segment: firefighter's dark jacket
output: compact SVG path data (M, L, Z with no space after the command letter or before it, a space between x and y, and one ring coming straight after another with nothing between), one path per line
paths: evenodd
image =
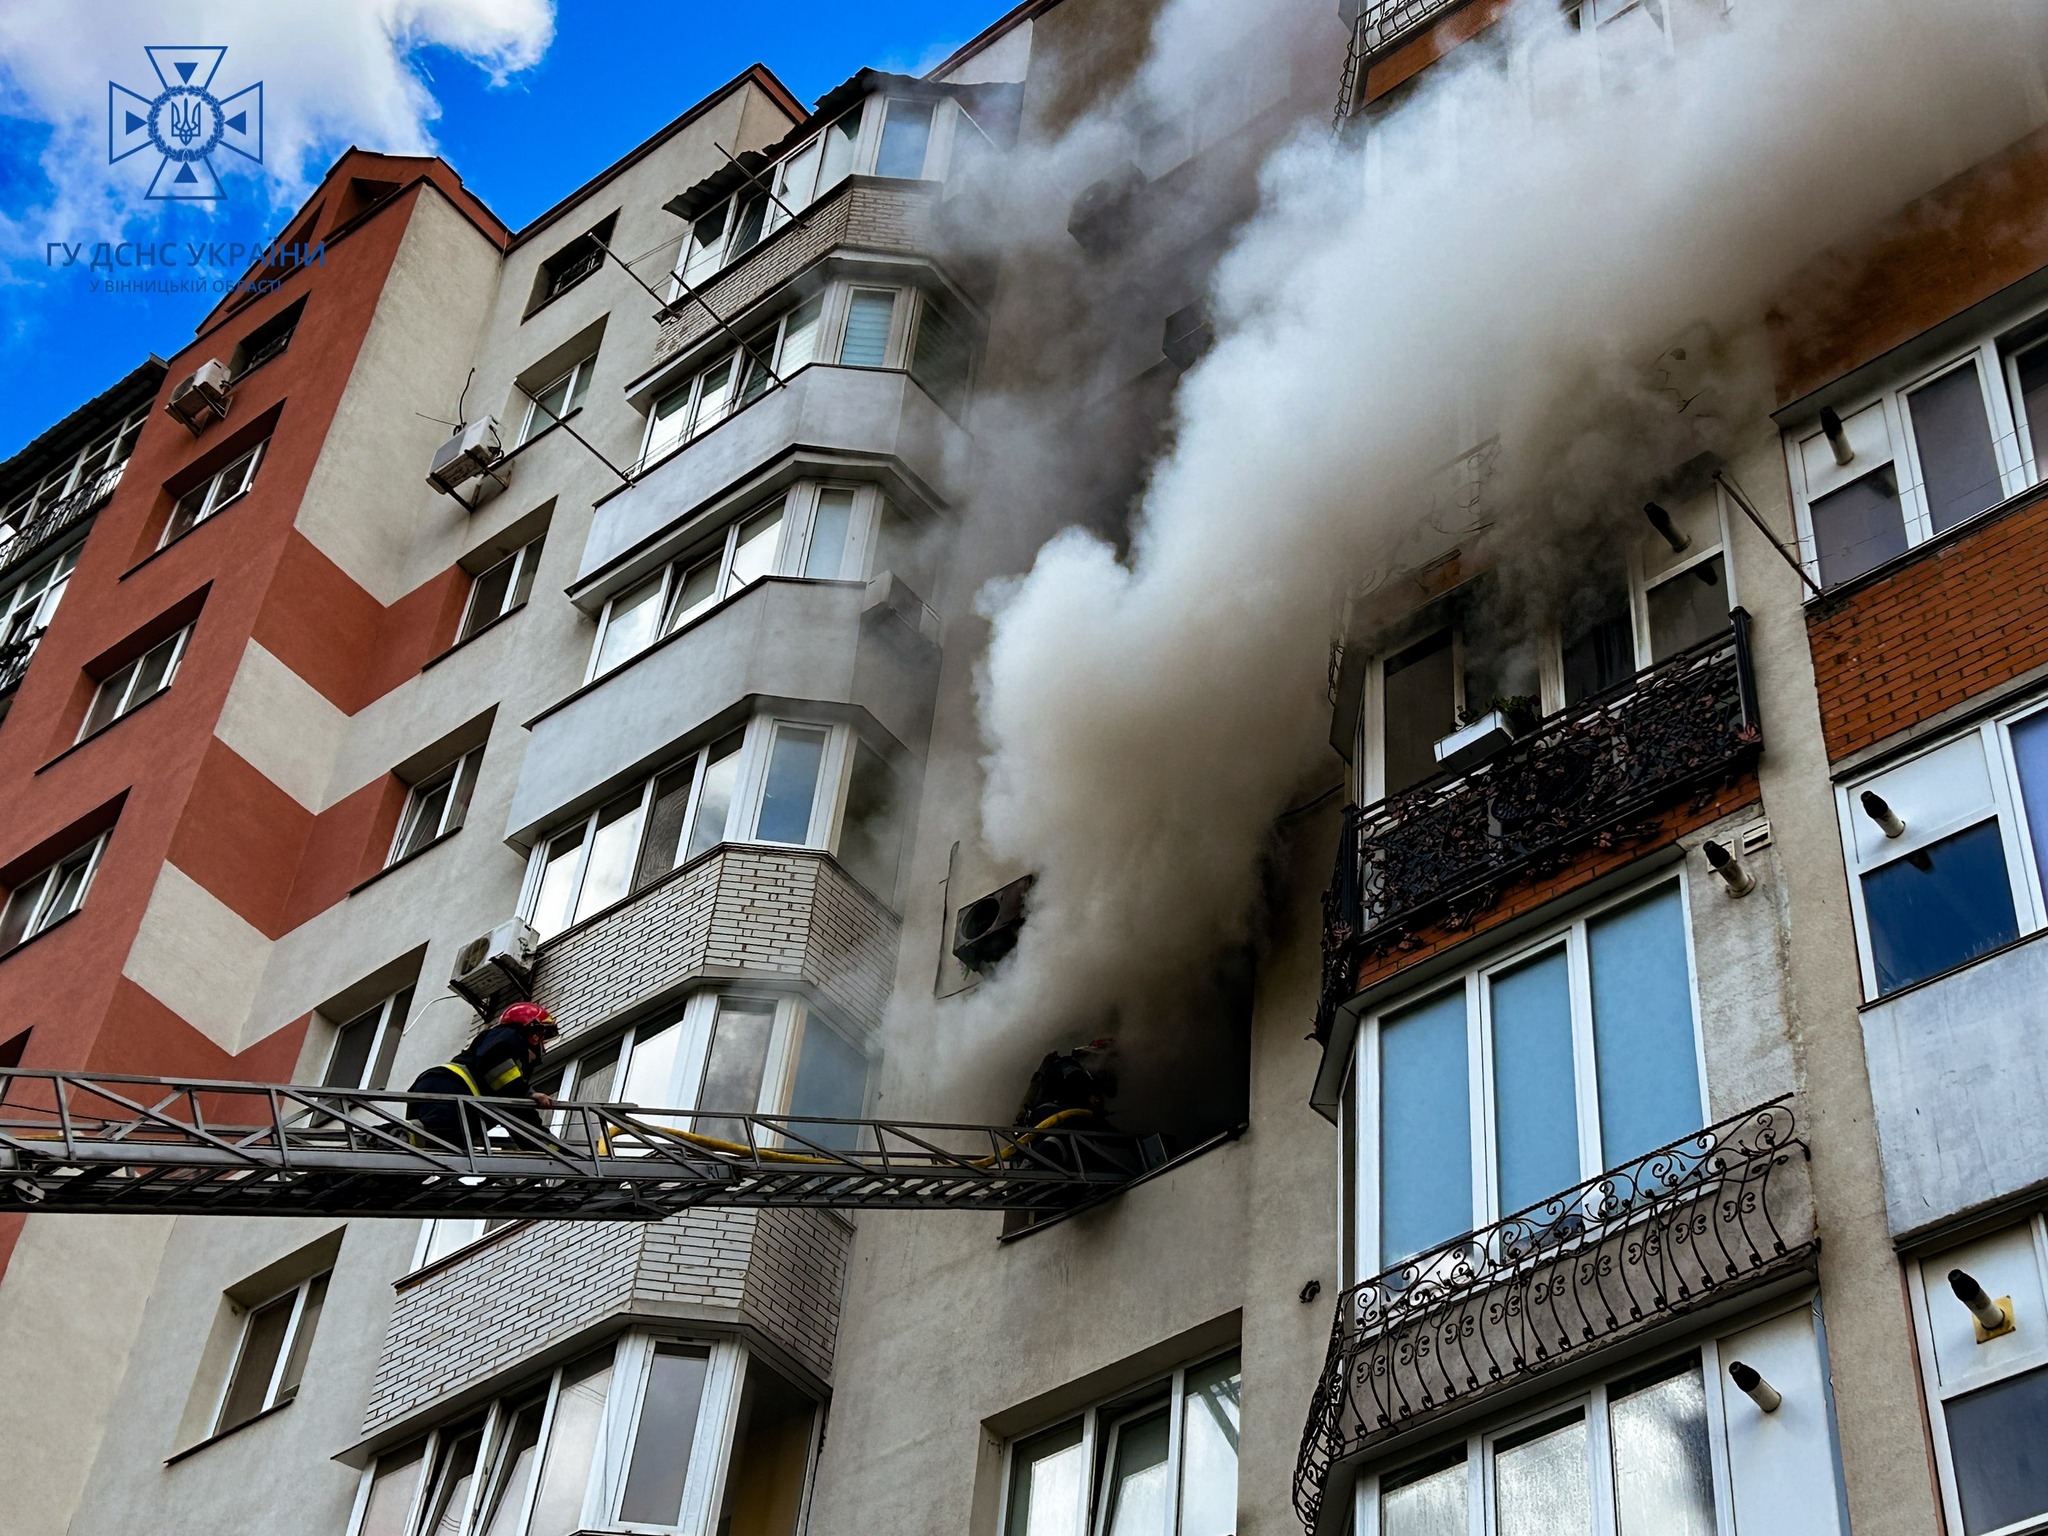
M528 1056L526 1034L515 1026L497 1025L484 1031L448 1063L479 1095L487 1097L530 1097L533 1090L527 1074Z

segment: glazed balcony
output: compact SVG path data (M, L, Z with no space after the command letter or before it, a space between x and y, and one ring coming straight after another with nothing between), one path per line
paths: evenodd
M73 527L105 505L120 482L126 461L86 476L81 484L64 498L42 509L0 542L0 584L18 566ZM5 659L0 657L0 676L4 676Z
M1590 849L1612 847L1655 832L1655 817L1689 798L1702 799L1753 763L1761 748L1746 612L1737 608L1730 628L1546 719L1531 733L1475 767L1443 772L1365 809L1347 807L1333 882L1324 897L1323 984L1316 1034L1326 1040L1336 1010L1353 995L1359 962L1405 944L1424 928L1459 929L1495 903L1511 882L1559 870Z
M1457 1411L1489 1401L1605 1348L1810 1271L1817 1248L1806 1146L1789 1097L1775 1100L1616 1168L1480 1230L1457 1237L1347 1289L1339 1298L1326 1364L1312 1402L1297 1465L1293 1497L1310 1534L1342 1529L1345 1509L1329 1497L1337 1472L1419 1429L1441 1430Z

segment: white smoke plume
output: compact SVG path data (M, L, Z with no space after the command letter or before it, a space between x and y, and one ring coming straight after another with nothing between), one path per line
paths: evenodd
M984 838L994 854L1039 873L1020 950L966 1005L978 1040L1029 1034L1037 1050L1105 1015L1154 1007L1250 934L1277 813L1338 775L1327 741L1326 649L1345 596L1457 541L1426 526L1420 488L1448 458L1492 436L1491 546L1555 551L1639 505L1647 485L1697 452L1770 431L1761 319L1794 270L2039 123L2042 8L2028 0L1741 0L1675 51L1596 80L1553 0L1527 0L1499 30L1433 69L1381 128L1376 167L1312 122L1266 167L1264 204L1220 265L1211 303L1219 340L1179 386L1172 444L1152 469L1125 551L1077 528L1047 541L1026 574L982 594L992 628L980 684ZM1186 102L1243 59L1224 41L1248 20L1241 3L1169 0L1133 95ZM1653 367L1677 336L1714 336L1715 412L1680 412ZM1103 121L1090 118L1036 153L1048 164L1095 152ZM1284 34L1294 5L1250 20ZM1325 59L1333 96L1341 54ZM1067 451L1044 441L1041 464Z

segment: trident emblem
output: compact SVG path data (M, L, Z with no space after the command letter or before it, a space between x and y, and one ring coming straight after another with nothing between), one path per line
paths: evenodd
M214 200L224 195L212 156L223 148L260 165L262 158L262 86L260 81L223 98L213 88L226 48L153 46L145 49L161 89L149 98L110 82L109 115L109 163L118 162L149 148L161 157L145 196L154 199Z

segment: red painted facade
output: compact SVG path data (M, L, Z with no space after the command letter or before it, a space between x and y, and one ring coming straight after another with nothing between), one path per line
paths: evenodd
M23 1066L280 1080L291 1075L307 1020L276 1029L234 1057L121 973L163 865L168 860L260 932L275 939L339 901L383 861L405 794L389 775L313 815L213 734L245 648L253 638L344 713L353 713L402 682L453 639L467 578L450 567L386 608L294 527L299 506L411 219L423 198L442 198L501 250L511 235L440 160L348 152L280 237L325 242L322 265L276 269L278 290L222 304L175 359L118 488L88 536L69 587L0 730L0 790L10 809L0 833L0 885L26 877L113 818L114 831L83 909L0 959L0 1035L30 1030ZM162 410L171 388L209 358L227 362L244 336L303 298L306 304L288 348L238 381L229 416L195 437ZM197 613L196 624L172 688L83 743L72 745L96 682L150 635ZM156 547L178 492L267 435L269 446L249 494L162 549ZM0 1264L11 1251L20 1219L0 1221Z

